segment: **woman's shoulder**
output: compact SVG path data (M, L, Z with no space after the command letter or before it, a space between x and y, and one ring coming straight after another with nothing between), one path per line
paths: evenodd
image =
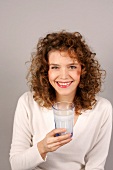
M96 98L97 104L95 105L100 105L104 107L108 106L106 107L112 107L112 106L111 102L107 99L103 97L99 96L96 96Z
M34 101L33 96L33 92L29 91L28 91L24 93L19 97L19 101L27 103L25 102L33 102Z
M99 96L96 96L97 103L96 104L94 108L95 111L96 109L96 112L102 114L102 115L106 115L106 117L112 116L112 106L111 102L107 99L103 97Z

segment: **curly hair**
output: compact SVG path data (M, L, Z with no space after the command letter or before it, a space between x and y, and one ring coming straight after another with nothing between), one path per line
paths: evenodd
M34 53L32 53L31 63L27 77L28 82L30 86L30 90L35 93L34 94L33 96L35 101L37 101L39 105L48 108L52 106L56 99L56 95L55 90L51 85L49 82L48 77L48 72L49 68L48 61L48 56L49 52L53 50L64 51L68 52L69 56L73 58L76 56L71 54L76 54L78 62L80 62L82 70L80 81L79 85L78 85L75 97L73 101L76 107L76 113L79 114L82 109L86 110L91 109L96 103L96 99L95 97L97 93L101 90L102 81L105 77L105 70L101 69L100 66L99 62L95 59L96 54L92 52L81 34L78 32L72 32L74 33L63 31L47 34L46 37L42 38L39 39L36 50Z

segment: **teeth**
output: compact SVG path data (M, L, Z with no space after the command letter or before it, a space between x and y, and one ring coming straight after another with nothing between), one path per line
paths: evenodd
M64 85L65 86L70 84L70 82L67 83L66 81L66 83L62 82L58 82L59 85Z

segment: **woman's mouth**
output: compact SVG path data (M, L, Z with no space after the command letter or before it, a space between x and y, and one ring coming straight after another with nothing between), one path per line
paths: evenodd
M69 82L57 82L57 85L61 88L66 88L70 86L72 82L73 81Z

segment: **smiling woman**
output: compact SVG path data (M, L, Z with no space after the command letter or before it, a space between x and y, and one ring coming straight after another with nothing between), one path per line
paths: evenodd
M102 70L98 62L95 58L96 54L91 51L80 33L76 32L71 33L71 32L62 31L49 34L39 40L37 46L36 52L33 53L27 79L30 86L30 91L23 94L20 98L17 105L14 121L13 136L10 154L10 162L13 170L62 170L62 166L66 170L70 169L83 170L104 170L106 160L108 153L111 135L112 123L112 108L111 104L108 100L98 96L98 92L100 92L103 79L106 71ZM71 133L66 133L66 128L59 128L55 129L54 115L53 113L52 106L57 102L63 102L73 103L75 107L74 116L73 138ZM60 136L56 135L58 134L63 134Z
M76 105L76 113L79 114L81 109L88 110L86 109L91 109L94 104L96 104L95 94L96 95L99 91L100 93L102 80L105 76L105 71L101 69L99 64L95 57L96 54L91 51L81 34L77 32L72 33L64 31L63 31L55 33L47 34L47 36L39 40L36 52L33 53L32 58L31 65L28 76L27 78L31 88L31 91L34 91L34 98L39 104L44 106L48 108L56 101L56 92L54 88L50 83L48 80L48 71L50 68L49 64L51 58L57 61L53 61L55 62L59 62L61 58L60 56L65 56L66 60L70 58L71 62L75 62L75 58L77 63L81 65L81 72L80 81L78 85L76 95L75 95L73 100ZM59 68L58 65L54 68L55 70ZM52 64L59 64L57 63L50 63Z
M56 101L67 101L72 102L74 99L76 92L77 87L80 81L81 70L81 66L79 62L77 61L76 57L78 56L74 55L75 58L70 58L68 52L60 51L53 51L49 53L48 58L49 68L48 75L49 81L52 86L55 89L56 93Z

